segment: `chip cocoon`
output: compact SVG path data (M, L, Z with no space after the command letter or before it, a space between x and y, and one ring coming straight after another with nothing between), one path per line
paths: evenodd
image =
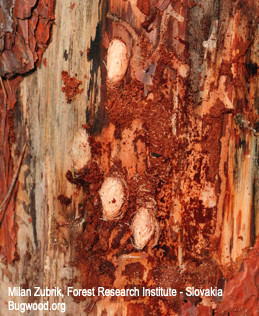
M115 177L109 177L107 178L106 178L102 185L101 189L99 190L99 194L101 199L103 211L103 219L106 220L112 220L121 218L123 214L122 207L125 201L125 188L124 184L119 178Z
M132 222L131 228L133 232L134 241L134 245L136 249L142 250L150 240L151 239L153 235L157 233L158 224L156 220L155 215L151 210L147 208L142 207L137 210L137 211Z
M81 128L76 134L74 138L73 143L71 150L71 155L73 163L74 168L77 172L78 171L87 165L91 158L91 148L89 142L89 136L85 130Z
M181 77L186 78L188 76L190 68L189 67L187 64L182 64L178 69L178 71Z
M107 82L113 84L115 84L122 80L126 72L128 66L129 58L128 53L128 49L125 43L118 39L113 39L110 43L108 48L107 57Z

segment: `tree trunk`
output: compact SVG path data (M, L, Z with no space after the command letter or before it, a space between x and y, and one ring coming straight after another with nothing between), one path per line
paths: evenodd
M15 297L14 302L66 302L66 314L116 315L256 315L258 295L258 213L259 205L258 182L258 148L259 120L257 60L258 56L258 27L256 23L257 1L176 1L158 0L56 1L54 14L53 0L28 1L14 0L7 4L0 0L3 25L0 36L1 118L0 203L4 202L1 208L0 245L1 257L1 315L13 315L8 309L8 287L61 287L65 297ZM134 289L140 296L68 296L68 286L75 288L98 289ZM187 296L186 287L223 290L223 295ZM144 296L143 287L150 289L176 289L177 296ZM54 16L55 21L49 38Z

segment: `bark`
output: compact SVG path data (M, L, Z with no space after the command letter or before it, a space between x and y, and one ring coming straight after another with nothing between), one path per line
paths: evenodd
M173 288L183 292L187 286L224 289L223 297L188 297L184 294L173 297L86 297L65 297L67 315L76 313L94 315L227 315L255 315L257 310L258 290L258 148L259 120L257 60L258 28L256 21L257 4L255 0L243 1L136 1L109 0L97 2L91 1L55 1L55 24L49 41L50 31L54 16L53 1L13 1L8 6L0 1L4 25L1 31L0 74L2 78L0 128L1 142L0 181L1 185L0 204L4 200L16 175L18 179L1 212L0 242L2 283L1 288L2 307L8 300L7 286L22 286L29 289L34 286L88 288L102 286L108 288ZM121 60L124 65L114 68L113 63ZM22 161L21 156L25 142L27 146ZM63 300L51 296L50 302ZM8 314L4 306L2 314Z

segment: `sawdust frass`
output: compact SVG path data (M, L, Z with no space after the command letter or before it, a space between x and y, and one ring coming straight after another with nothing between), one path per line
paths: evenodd
M81 94L83 91L83 89L79 89L79 86L83 83L75 77L73 77L69 76L68 72L63 70L61 74L64 85L64 87L62 87L62 91L65 93L67 102L69 105L75 99L77 95Z
M170 232L170 220L172 188L172 179L182 171L178 161L186 154L187 140L179 137L181 126L177 127L177 134L173 136L171 116L176 112L173 107L170 89L178 81L182 85L187 81L177 76L171 64L172 53L164 49L157 62L156 71L153 78L153 84L149 91L148 97L144 97L144 84L136 80L131 80L118 86L108 88L105 104L110 123L115 127L114 135L117 142L125 142L123 132L132 128L133 122L140 121L143 127L135 131L133 144L136 148L139 142L144 146L147 157L145 163L145 171L137 176L129 177L127 170L119 159L115 159L106 174L111 174L113 168L125 175L129 191L128 206L124 217L115 221L102 221L102 208L98 193L100 176L95 177L95 172L88 167L76 176L76 179L85 179L84 185L77 183L84 188L87 182L87 189L84 202L85 207L84 230L77 238L76 243L77 255L74 264L79 267L82 273L82 286L88 287L101 285L110 288L114 287L119 261L124 256L130 256L134 250L130 225L135 213L139 187L148 183L157 205L157 217L161 230L161 235L157 245L152 249L152 241L143 250L146 254L148 262L152 262L152 268L148 273L149 277L145 280L136 280L136 274L143 275L143 270L150 269L141 262L132 269L124 268L121 273L127 277L119 286L126 287L138 286L139 282L143 286L158 286L171 287L181 290L188 284L205 286L206 285L216 286L221 273L217 275L218 267L209 260L203 265L199 265L196 258L189 257L193 250L189 244L196 244L196 240L191 237L187 240L187 235L182 241L186 250L184 260L193 267L193 273L186 271L182 273L178 268L174 272L171 268L177 264L177 242L170 236L175 232ZM93 159L97 162L98 174L103 168L98 167L102 165L101 156L106 155L111 158L112 152L112 144L102 144L102 138L92 136L90 141ZM179 311L185 303L182 298L164 298L162 303L167 310ZM145 305L151 313L156 311L159 315L157 308L160 298L149 298L149 303ZM188 230L188 214L194 210L192 204L186 204L186 222L183 221L184 229ZM188 125L188 118L191 114L187 106L183 106L185 125ZM124 298L131 303L129 309L133 310L138 304L138 299L130 298ZM203 219L211 226L211 213ZM191 235L195 236L197 232L191 229ZM204 232L204 238L208 238L208 231ZM165 271L161 271L161 266L165 267ZM207 276L203 280L199 275ZM165 275L167 275L167 281L163 280ZM201 257L208 254L204 251ZM200 209L196 212L200 215ZM184 102L188 101L188 96Z
M108 113L107 126L114 127L114 142L120 143L121 148L126 143L125 132L130 131L136 122L141 122L141 127L134 131L133 147L137 153L137 160L141 159L145 162L133 172L128 170L124 164L124 160L113 156L113 139L106 143L104 139L105 130L100 137L94 135L89 139L93 158L90 164L75 174L67 171L67 179L78 188L82 189L84 197L80 204L80 215L83 219L82 232L78 233L76 240L76 255L74 264L82 271L82 287L99 286L113 287L117 281L116 276L119 271L125 277L119 285L125 287L136 285L174 287L180 290L186 285L201 286L221 286L224 281L220 268L212 259L213 251L210 244L210 238L215 228L215 207L206 207L201 200L199 195L206 182L213 182L217 174L220 157L220 143L221 131L225 132L226 117L232 113L225 110L220 102L215 99L215 104L204 118L204 129L209 128L201 135L197 127L199 120L194 112L196 104L186 90L192 88L188 78L183 78L172 61L180 60L184 65L189 63L187 48L182 55L175 56L169 47L162 47L156 61L156 69L147 93L143 81L132 80L129 68L121 85L107 89L107 99L104 105ZM123 258L130 258L136 251L132 242L132 233L130 226L135 213L138 197L138 187L147 183L154 197L157 207L157 219L162 232L157 245L152 249L152 242L144 247L143 252L137 252L140 262L133 265L122 265ZM34 31L37 23L38 29L35 33L36 49L33 37L30 33L30 47L33 56L26 65L16 65L17 55L16 48L8 49L12 39L6 39L6 49L10 55L9 64L5 65L3 75L10 78L17 74L22 74L34 68L35 63L41 59L41 52L45 49L49 36L50 22L53 12L49 12L38 24L32 7L25 7L26 11L19 8L18 12L24 12L20 19L28 19L27 15L33 10L32 20L30 25ZM115 173L126 179L129 191L127 206L123 217L115 221L102 221L102 204L98 194L104 179ZM144 304L129 298L128 313L135 313L149 309L149 313L159 315L159 303L168 311L172 310L176 312L196 308L198 312L207 307L201 305L200 298L164 299L154 298ZM170 1L138 1L137 5L149 22L161 14ZM83 91L79 88L82 82L63 71L62 76L65 85L62 89L69 104ZM177 210L172 197L177 197L181 207L181 233L177 232L172 216ZM188 268L187 272L174 267L178 265L178 252L179 242L184 250L183 261ZM254 278L258 270L250 268L255 265L253 257L245 266L248 275ZM150 43L143 41L142 53L144 57L150 58ZM180 91L177 97L179 108L174 107L175 98L172 91L177 84ZM58 198L63 205L69 206L71 199L59 194ZM243 280L239 284L244 284L247 276L240 272L236 280ZM174 114L177 118L174 134L171 118ZM107 167L102 158L106 155L111 163ZM110 25L107 31L112 39L112 30L115 26ZM219 182L215 181L215 192L219 194ZM38 1L37 11L44 6L43 1ZM24 29L23 22L19 21L18 32ZM148 277L145 281L141 280L144 272L148 272ZM223 313L229 307L224 303L221 308ZM15 83L11 80L13 91L17 91ZM179 3L171 1L175 8L179 8ZM10 139L15 139L10 126ZM184 33L185 24L178 27ZM152 4L159 10L154 14ZM193 144L200 145L200 150L195 149ZM188 7L188 3L183 3L184 10ZM8 261L14 258L8 253ZM187 18L187 11L181 13ZM213 313L209 307L206 313ZM152 270L148 264L152 262ZM137 173L137 178L131 175ZM48 8L52 8L50 1ZM21 43L21 39L14 43ZM13 251L14 246L9 248Z
M82 281L85 286L97 286L101 283L108 287L113 287L153 286L173 287L180 291L189 286L204 288L212 286L224 289L226 270L219 266L213 258L213 248L211 242L211 237L215 231L216 207L205 204L201 197L204 188L213 186L215 197L219 192L220 183L217 179L221 150L220 140L225 131L227 117L232 114L217 98L210 110L203 118L203 125L196 109L198 105L194 96L192 83L186 71L178 65L186 65L190 64L187 40L183 35L187 26L184 21L179 28L182 37L180 42L186 47L179 56L166 45L161 47L156 62L156 69L146 96L144 82L132 76L130 64L123 80L115 86L108 86L103 103L107 112L107 121L101 135L92 135L90 142L94 159L97 163L96 168L106 176L111 174L115 169L125 177L128 186L129 194L127 209L123 218L105 223L101 221L101 205L97 190L98 185L94 173L87 169L86 175L91 178L85 202L86 215L83 233L78 235L76 264L82 272L83 277ZM138 196L138 187L144 184L148 184L158 207L156 217L162 232L157 244L153 249L150 241L141 252L136 252L132 240L132 232L129 226L135 214ZM128 313L140 312L145 307L150 314L164 315L157 306L162 304L164 311L187 312L192 309L202 313L214 313L212 306L219 305L221 298L212 298L211 306L205 306L199 297L193 298L183 297L181 298L162 298L150 298L144 304L129 297ZM126 148L130 141L125 137L139 121L139 128L134 129L133 146L138 160L144 156L141 168L137 165L133 172L128 169L128 165L121 159L120 152L114 157L114 143L120 143L121 148ZM109 21L106 29L109 39L121 35L123 31ZM138 8L148 17L152 10L149 1L137 1ZM126 257L129 262L131 257L139 256L139 263L134 265L134 269L128 269L121 263ZM150 43L142 40L142 56L150 59ZM166 1L152 1L160 11L165 11ZM179 264L179 245L184 249L182 257L183 266L176 268ZM173 216L176 212L180 213L182 223L175 224ZM182 14L185 19L188 13L188 4L184 3ZM114 129L113 139L105 140L110 131ZM143 275L143 270L149 274L146 280L136 277ZM176 126L172 126L172 116L177 117ZM173 91L177 85L178 89L177 101ZM126 276L119 283L118 275ZM179 8L180 4L174 3L174 8ZM105 90L105 81L101 86ZM143 255L150 264L145 262ZM139 31L143 37L143 30Z

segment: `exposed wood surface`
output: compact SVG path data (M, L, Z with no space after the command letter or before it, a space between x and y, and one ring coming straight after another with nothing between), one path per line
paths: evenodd
M116 288L135 287L170 287L181 290L187 286L226 288L223 300L191 298L97 298L65 298L67 314L114 315L187 315L191 313L201 315L232 313L238 315L256 313L256 276L259 270L257 241L259 226L258 162L259 112L258 97L258 27L256 23L257 2L253 0L245 1L170 1L109 0L110 1L56 1L55 20L50 43L37 70L24 78L19 87L16 106L22 114L17 120L15 131L20 136L19 147L26 138L27 150L19 176L19 189L11 201L12 218L18 226L10 254L11 265L1 264L1 313L6 316L7 286L32 286L89 288L95 286ZM128 63L127 71L115 83L107 80L106 62L109 44L114 38L126 44L128 57L122 60ZM104 181L110 177L121 183L120 194L115 196L124 201L120 210L115 212L104 210L105 190L101 189ZM1 203L8 190L12 177L4 183ZM14 170L18 160L13 148L14 168L7 159L9 168ZM247 281L253 294L249 303L246 291ZM6 144L11 147L4 133L0 146ZM2 151L4 159L11 153L7 147ZM78 134L83 147L76 150ZM3 84L7 92L8 82L4 77ZM27 72L27 68L19 68L19 74ZM8 77L12 69L7 71L0 74ZM1 113L6 116L6 108L1 106ZM13 222L8 224L11 230L16 229ZM142 230L147 238L140 241ZM7 99L2 90L1 99ZM86 131L90 138L83 138ZM13 258L16 251L20 258Z
M72 164L70 152L74 135L86 120L86 109L91 107L87 95L90 83L89 78L93 76L92 83L96 86L100 85L100 73L91 74L92 63L87 60L87 51L95 37L97 24L100 19L101 13L97 2L77 1L73 7L74 1L57 1L55 9L55 24L53 28L51 42L44 56L44 63L33 73L24 79L19 92L19 101L16 106L22 110L28 145L25 160L21 168L19 180L20 184L16 199L15 218L19 227L16 246L20 258L14 267L2 268L1 297L1 315L7 315L6 302L8 298L7 286L18 286L23 284L25 287L42 286L54 287L63 285L64 280L72 280L77 274L71 266L71 256L74 246L69 236L69 230L78 230L79 223L75 221L78 216L74 213L70 215L57 199L58 195L63 193L69 196L74 192L71 185L66 181L65 174ZM72 104L67 103L65 93L61 91L64 84L61 77L62 71L67 71L71 77L76 77L83 82L80 87L83 91ZM68 313L81 313L82 309L70 298L68 302ZM65 238L62 231L58 228L59 224L68 227ZM77 209L77 205L80 200L80 196L73 199L73 209ZM95 107L98 108L98 97L97 93ZM19 301L25 301L21 297ZM8 315L13 315L10 311Z

